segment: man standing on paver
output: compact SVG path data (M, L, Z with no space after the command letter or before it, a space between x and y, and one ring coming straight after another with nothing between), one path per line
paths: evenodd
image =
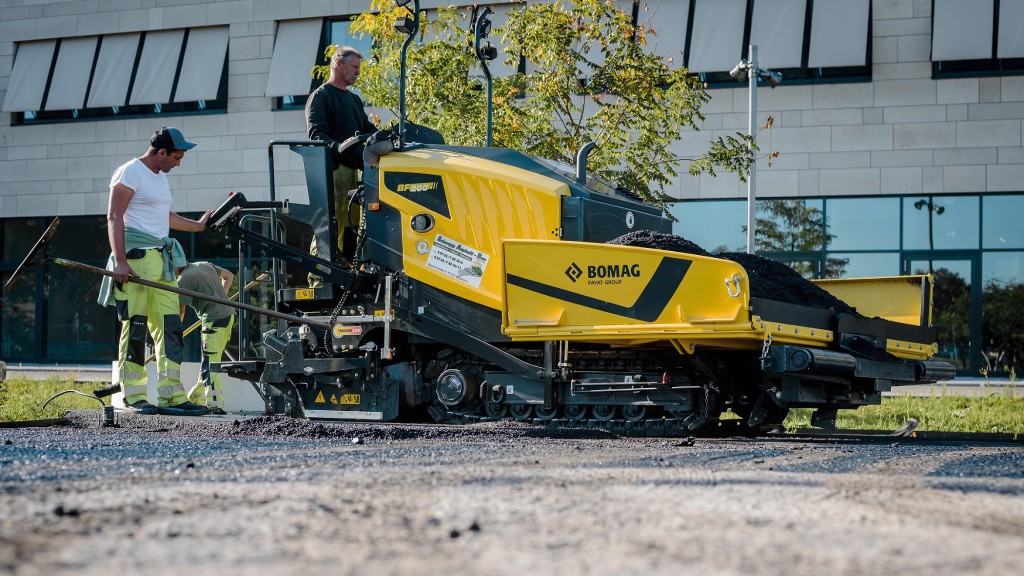
M359 77L362 56L354 47L340 46L332 54L329 79L310 95L305 108L307 132L310 139L325 141L331 151L333 166L333 196L337 229L337 246L341 255L345 255L344 249L354 250L354 230L359 224L359 214L349 214L349 192L358 187L362 160L363 145L352 145L347 140L357 134L368 135L376 131L376 127L367 116L361 98L350 89ZM318 284L320 278L310 275L311 286ZM346 245L346 228L350 237Z
M118 356L118 379L123 391L126 410L142 414L161 414L195 416L207 414L207 408L189 402L180 379L180 365L183 359L183 337L177 297L175 293L127 281L130 276L176 287L174 269L187 263L181 245L169 236L169 229L196 232L204 230L213 211L208 211L198 220L187 219L171 210L172 197L166 173L179 165L186 151L194 147L176 128L164 127L154 133L145 154L118 167L111 178L107 218L108 238L111 250L107 268L113 272L113 279L104 277L99 302L104 305L115 304L121 327ZM157 360L159 408L147 401L146 345L147 335L152 336Z

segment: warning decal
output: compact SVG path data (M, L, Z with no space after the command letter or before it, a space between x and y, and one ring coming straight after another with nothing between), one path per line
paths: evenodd
M317 396L314 402L317 403L323 403L325 402L325 398L322 391L320 391Z
M437 233L427 261L428 267L450 276L479 289L479 287L490 256Z

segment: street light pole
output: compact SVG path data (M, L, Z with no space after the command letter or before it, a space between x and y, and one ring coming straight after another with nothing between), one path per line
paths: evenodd
M756 134L757 83L758 79L757 58L757 46L752 44L749 47L749 108L748 133L751 139L749 143L751 158L750 171L747 184L747 254L755 254L756 249L755 242L756 214L755 206L756 196L756 163L754 138Z
M755 240L756 224L756 145L755 140L757 132L756 122L757 108L756 92L758 79L764 78L772 90L782 82L782 74L766 69L759 69L757 62L757 45L750 44L749 49L748 59L742 59L730 72L730 76L740 82L749 81L749 112L748 133L750 138L749 145L751 157L751 163L747 182L748 190L747 241L747 253L754 254L756 250Z

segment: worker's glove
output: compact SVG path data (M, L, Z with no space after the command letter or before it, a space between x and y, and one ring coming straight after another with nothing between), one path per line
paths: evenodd
M390 153L399 148L400 144L399 137L396 133L386 130L380 130L375 133L366 141L363 153L363 159L366 164L372 167L378 166L381 157Z
M358 144L360 140L358 136L353 136L348 138L342 142L338 143L336 151L338 154L342 154L346 150L353 146Z

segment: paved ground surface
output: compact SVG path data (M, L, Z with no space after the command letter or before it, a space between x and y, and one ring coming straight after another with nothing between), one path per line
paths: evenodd
M1024 563L1024 446L924 444L904 439L869 443L836 440L639 438L618 437L602 432L557 433L514 422L469 426L331 424L267 417L248 419L120 416L118 428L100 428L98 412L73 412L74 426L0 430L0 573L22 575L190 574L509 574L784 574L788 576L835 574L1019 574Z

